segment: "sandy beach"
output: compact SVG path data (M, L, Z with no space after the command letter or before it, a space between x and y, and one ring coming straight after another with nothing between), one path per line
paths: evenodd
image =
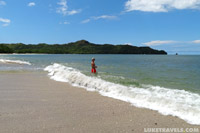
M191 125L176 117L170 116L165 116L158 113L158 112L146 109L137 108L128 103L114 99L102 96L96 92L89 92L82 88L74 87L66 83L58 82L49 79L47 73L29 72L6 73L0 72L0 133L12 133L47 132L53 133L57 132L62 133L76 133L81 132L85 133L110 132L126 132L143 133L145 128L200 128L200 126Z

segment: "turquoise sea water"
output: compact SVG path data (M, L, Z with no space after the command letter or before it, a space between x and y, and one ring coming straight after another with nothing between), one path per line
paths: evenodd
M191 56L183 55L179 56L171 55L0 55L0 72L27 71L44 71L48 71L51 78L57 81L68 82L73 85L80 86L88 90L97 91L103 95L129 102L136 106L152 109L166 115L173 115L185 120L189 123L194 124L200 124L200 55L189 55ZM96 57L96 65L98 66L97 70L98 74L91 74L91 58ZM31 63L31 65L26 63L26 62Z
M54 63L58 63L72 67L77 69L87 75L91 75L90 73L90 69L91 58L94 57L96 58L96 64L98 67L97 71L99 76L104 79L112 82L121 84L126 85L132 85L132 84L136 85L145 84L156 85L164 87L188 90L198 93L200 93L200 56L181 56L167 55L169 56L163 55L0 55L0 59L19 60L30 62L32 64L31 66L14 64L0 64L0 71L19 70L43 70L47 66Z

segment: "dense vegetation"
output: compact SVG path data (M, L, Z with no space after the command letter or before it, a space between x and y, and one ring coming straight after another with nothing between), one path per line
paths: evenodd
M49 44L39 44L35 45L31 44L27 45L21 43L13 44L0 44L0 53L37 53L56 54L167 54L165 51L161 50L162 51L151 49L153 48L147 47L139 47L127 45L119 45L103 44L105 45L94 44L84 40L66 44L59 45L61 44L47 45Z
M0 53L13 53L13 50L7 46L3 44L0 44Z

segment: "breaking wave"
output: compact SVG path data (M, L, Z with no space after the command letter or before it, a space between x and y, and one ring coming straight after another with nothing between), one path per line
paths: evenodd
M158 86L144 85L142 87L132 86L126 86L106 81L98 77L93 77L87 76L82 73L76 69L59 64L56 63L47 67L43 70L50 72L49 73L50 78L56 80L56 81L67 82L75 86L82 87L89 91L98 91L101 95L110 97L124 101L128 102L137 107L146 108L150 109L155 110L164 115L169 115L176 116L182 119L191 124L200 125L200 95L183 90L171 89Z
M26 65L31 65L31 63L29 62L18 60L12 60L0 59L0 62L3 63L15 64Z

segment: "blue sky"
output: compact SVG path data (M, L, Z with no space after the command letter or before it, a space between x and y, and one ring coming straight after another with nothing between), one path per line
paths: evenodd
M177 52L181 54L200 54L200 0L0 0L0 43L16 43L20 42L28 44L45 43L55 44L56 43L62 44L63 43L73 42L79 40L84 39L94 43L102 44L106 43L115 44L128 44L138 46L149 46L153 48L166 50L169 53L173 54Z

